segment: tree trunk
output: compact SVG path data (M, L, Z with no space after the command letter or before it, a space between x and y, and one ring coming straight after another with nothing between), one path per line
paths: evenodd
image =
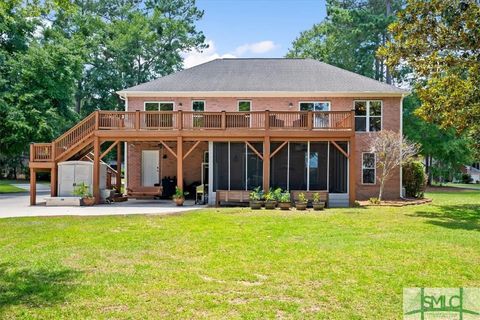
M391 0L386 0L386 17L390 16L391 14ZM391 84L392 81L390 72L388 66L386 66L386 82L387 84ZM384 44L385 46L385 42L389 40L388 31L385 36L385 39Z
M384 186L384 179L383 177L380 181L380 187L378 199L381 203L381 201L383 196Z
M426 158L426 167L427 181L427 185L431 187L432 181L431 165L432 157L430 155L427 155Z
M81 101L82 93L81 95L82 90L81 81L78 81L77 86L77 91L75 95L75 109L77 114L80 114L81 110Z

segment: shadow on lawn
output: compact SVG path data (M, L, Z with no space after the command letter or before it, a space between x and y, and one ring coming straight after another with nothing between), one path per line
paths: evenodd
M0 315L2 310L10 305L27 305L33 307L38 307L55 304L64 301L68 292L72 291L75 286L75 280L80 276L80 272L69 269L58 270L42 269L20 269L3 262L0 266Z
M432 206L437 210L433 212L416 211L412 216L430 218L427 223L438 226L454 229L475 230L480 232L480 205L476 204L464 204L462 205L440 205Z

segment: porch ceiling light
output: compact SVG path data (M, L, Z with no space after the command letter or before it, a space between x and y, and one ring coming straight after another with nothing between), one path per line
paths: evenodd
M291 101L288 106L290 108L294 107L293 106L293 104Z

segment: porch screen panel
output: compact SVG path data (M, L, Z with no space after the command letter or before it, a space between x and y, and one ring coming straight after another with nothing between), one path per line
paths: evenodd
M246 182L245 176L246 166L246 158L245 151L246 145L242 142L231 142L230 145L230 190L245 190Z
M303 142L291 142L290 145L289 185L289 190L307 190L307 165L308 157L307 152L308 148L307 143Z
M327 181L328 147L328 142L310 142L310 157L309 162L310 166L309 173L310 190L327 190Z
M214 142L213 145L213 186L212 191L221 190L228 190L228 143L224 142Z
M273 156L270 160L271 161L270 166L270 186L273 188L277 188L279 187L283 189L287 189L288 161L287 156L288 158L288 145L284 145L280 151ZM278 142L271 142L271 152L273 152L282 144Z
M332 144L330 146L329 171L329 193L347 193L348 167L348 158ZM346 152L348 152L348 142L343 142L337 141L336 143Z
M259 186L261 187L263 184L263 162L261 158L249 147L247 147L247 190L251 190ZM263 154L263 143L250 143L260 154Z

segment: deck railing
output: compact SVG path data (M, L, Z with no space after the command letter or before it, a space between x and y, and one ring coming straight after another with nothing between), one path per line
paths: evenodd
M300 129L311 130L353 130L354 116L351 111L322 111L318 112L306 111L264 111L242 112L207 112L185 111L138 111L134 112L98 111L99 122L98 129L103 130L184 130L213 129L219 130L236 129L291 129L296 130Z
M113 111L97 111L91 114L51 143L36 143L31 145L31 161L53 161L60 158L68 149L81 145L95 130L134 130L138 131L157 130L297 130L328 131L354 131L354 111L266 111L236 112L157 111L135 111L131 112Z

